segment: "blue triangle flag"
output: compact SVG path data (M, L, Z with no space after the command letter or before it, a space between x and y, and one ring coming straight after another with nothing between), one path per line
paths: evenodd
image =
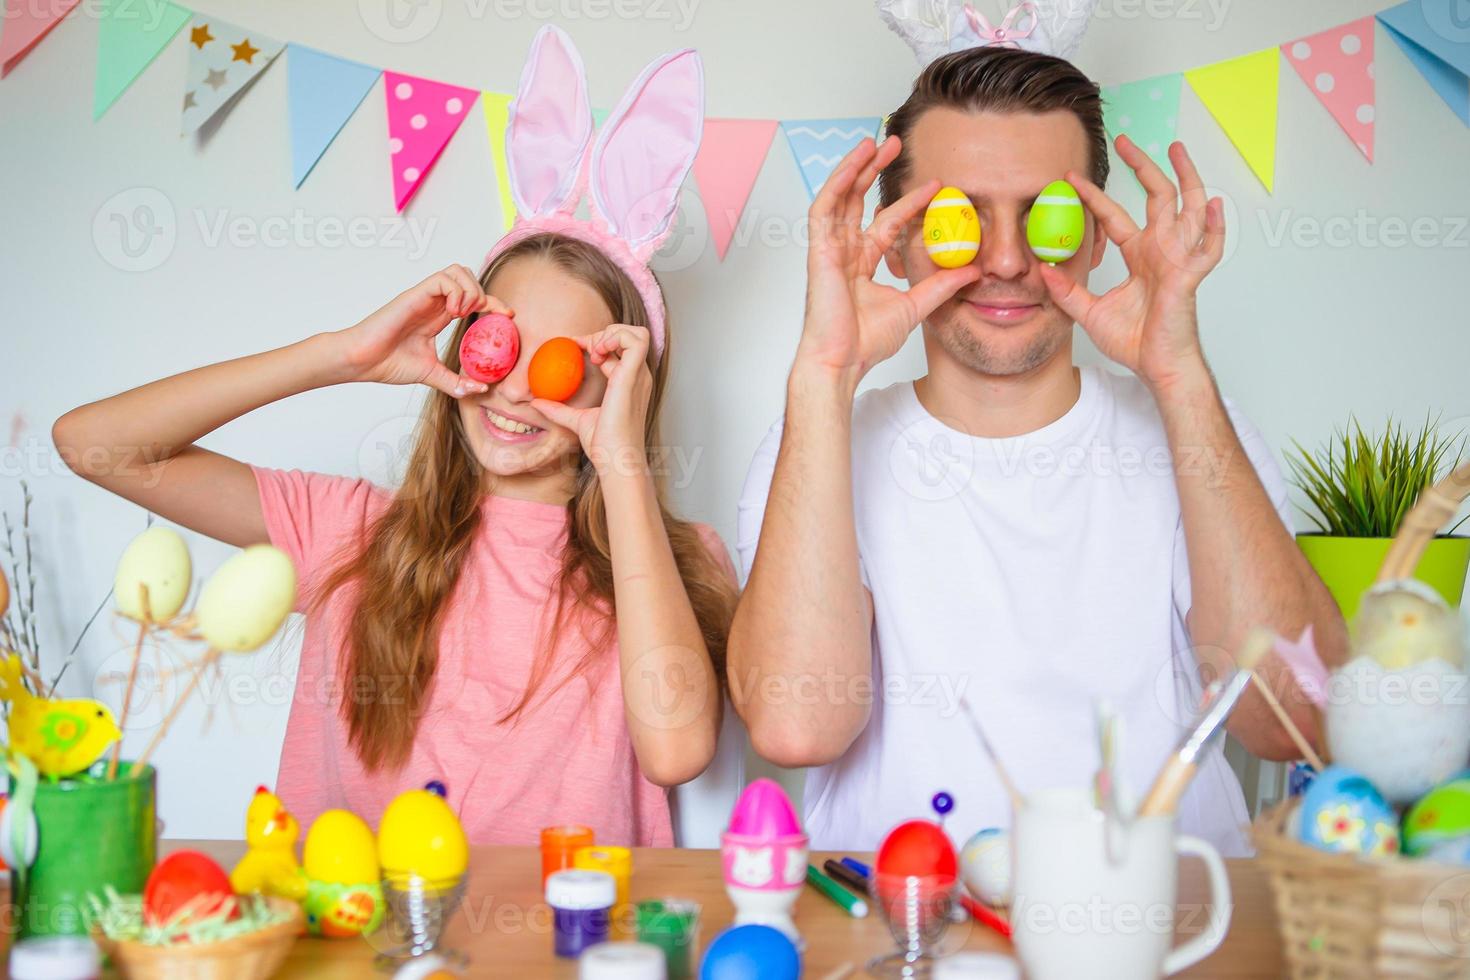
M370 90L381 73L379 69L343 59L297 44L288 44L288 93L293 184L298 188Z
M857 118L801 120L782 121L780 125L796 160L809 194L813 198L843 157L865 137L875 137L882 120L877 116Z
M1378 13L1378 18L1418 71L1464 123L1470 126L1470 23L1455 10L1464 8L1464 0L1410 0Z

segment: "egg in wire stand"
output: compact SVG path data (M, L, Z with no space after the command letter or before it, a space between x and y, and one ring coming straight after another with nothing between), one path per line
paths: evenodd
M247 809L246 820L247 851L230 873L230 883L235 892L240 894L259 893L287 898L297 902L303 901L307 893L307 882L295 857L294 849L299 833L299 824L278 798L264 786L259 786Z
M334 809L323 812L310 827L304 848L303 865L308 889L305 904L308 931L331 938L346 938L374 933L383 921L386 907L383 895L375 841L372 832L361 818L346 810Z
M19 657L13 653L0 660L0 699L9 702L9 750L25 755L34 763L39 773L53 781L88 769L121 735L111 709L99 701L88 699L61 699L37 697L26 688L22 679L24 669Z
M380 821L377 838L384 893L391 917L390 926L401 944L376 956L375 963L381 970L435 952L458 967L468 962L463 953L440 946L441 932L462 901L467 877L469 851L467 838L457 815L447 802L445 786L436 780L428 783L425 789L402 792L388 805Z

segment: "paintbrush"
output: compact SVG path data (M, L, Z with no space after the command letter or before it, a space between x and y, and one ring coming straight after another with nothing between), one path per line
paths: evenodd
M980 723L977 714L967 700L962 697L960 703L966 714L972 728L980 742L984 751L991 761L992 766L1011 801L1014 810L1020 810L1024 803L1024 799L994 750Z
M1252 679L1255 667L1272 647L1272 636L1267 630L1255 629L1248 634L1235 659L1236 671L1221 683L1217 681L1207 689L1205 702L1193 728L1187 733L1156 778L1138 811L1138 817L1144 817L1172 813L1195 775L1200 758L1222 730L1227 719Z

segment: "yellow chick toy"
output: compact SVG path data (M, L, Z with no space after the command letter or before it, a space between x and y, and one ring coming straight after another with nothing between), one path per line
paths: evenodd
M0 700L10 701L9 724L9 749L27 756L36 766L39 773L52 780L80 772L92 765L121 734L110 708L101 702L89 699L50 699L34 696L22 683L22 667L19 657L13 653L0 660Z
M300 902L306 898L307 882L296 859L294 849L299 833L299 824L277 797L263 785L258 787L247 809L246 820L247 851L230 873L231 886L237 894L259 893L277 896Z
M1355 654L1374 658L1385 670L1399 670L1437 657L1455 668L1463 666L1465 656L1461 623L1457 611L1449 608L1435 596L1422 594L1411 586L1375 590L1364 597L1355 621Z

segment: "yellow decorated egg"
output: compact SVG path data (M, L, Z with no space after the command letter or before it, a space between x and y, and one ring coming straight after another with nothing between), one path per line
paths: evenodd
M384 873L389 876L415 875L431 882L448 881L464 873L468 863L468 841L459 820L444 798L428 790L411 790L398 795L385 810L378 831L378 857Z
M283 552L269 545L255 545L228 559L203 586L194 611L199 632L213 649L236 652L249 652L263 645L280 627L294 604L296 592L296 573L291 561Z
M138 622L146 621L161 622L174 618L183 606L190 588L192 573L191 559L184 539L178 532L168 527L154 526L135 537L122 554L115 572L114 591L116 607L121 614ZM147 591L147 612L143 606L143 591Z
M1027 221L1027 240L1034 254L1044 261L1054 264L1072 258L1081 247L1085 231L1085 213L1077 191L1071 184L1063 179L1048 184L1034 202Z
M345 885L376 883L379 879L377 846L370 828L360 817L346 810L332 809L324 812L313 822L306 838L303 855L303 868L308 879L321 883Z
M959 268L973 261L977 255L981 239L981 227L972 202L960 189L945 186L939 190L926 209L923 222L922 233L925 248L934 263L942 268Z

